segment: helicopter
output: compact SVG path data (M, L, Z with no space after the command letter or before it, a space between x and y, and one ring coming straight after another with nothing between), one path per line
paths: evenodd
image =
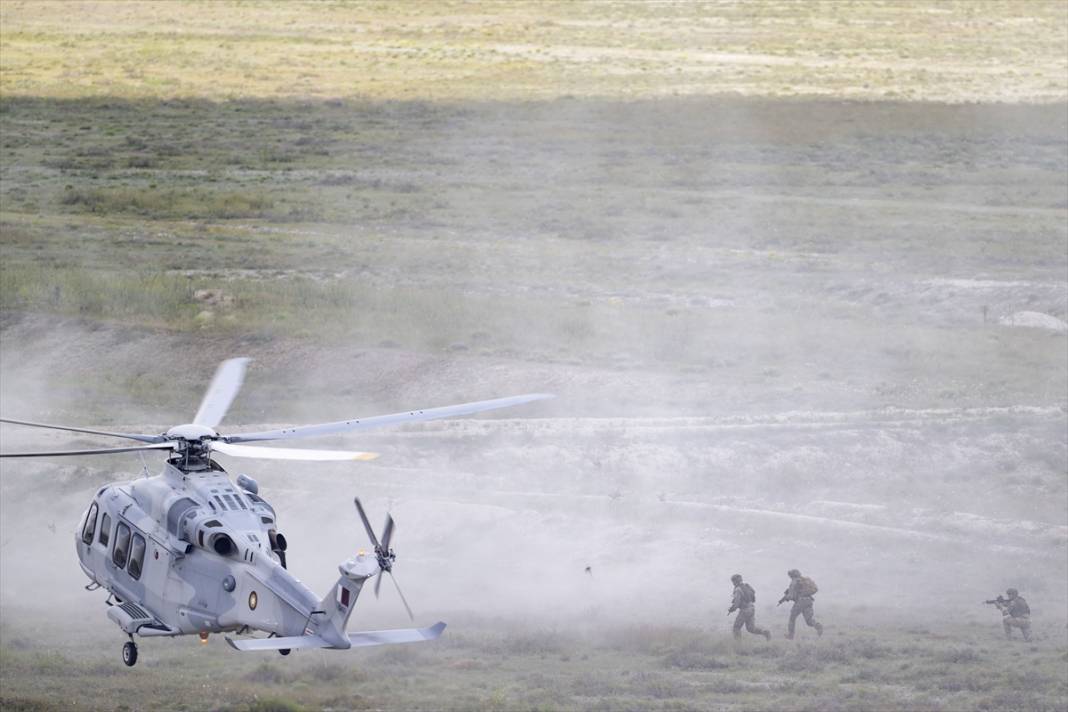
M227 633L226 642L238 651L275 650L285 656L295 649L338 649L435 640L446 628L444 621L424 628L347 632L346 625L366 581L375 576L374 591L377 597L383 574L389 574L411 620L415 618L391 571L397 556L391 546L395 523L388 513L379 540L358 497L354 505L374 550L361 550L338 566L340 576L323 598L316 595L288 570L286 537L279 531L276 510L260 495L257 481L242 473L234 482L214 458L216 453L231 457L299 461L363 461L377 458L376 452L261 447L247 443L306 438L477 413L550 398L550 394L530 394L385 415L257 432L223 435L217 429L242 385L249 358L233 358L220 364L191 423L175 426L161 434L122 433L1 418L3 423L127 439L140 444L121 447L47 452L0 453L0 457L52 457L159 451L168 457L159 475L99 487L73 534L80 567L90 581L85 590L107 590L107 615L129 638L122 647L122 661L131 667L139 657L134 635L144 638L196 635L206 644L211 633Z

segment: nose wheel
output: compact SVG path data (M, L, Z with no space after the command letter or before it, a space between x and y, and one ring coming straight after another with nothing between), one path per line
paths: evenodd
M136 645L132 640L125 643L122 649L122 658L125 665L131 667L135 665L138 657L138 650Z

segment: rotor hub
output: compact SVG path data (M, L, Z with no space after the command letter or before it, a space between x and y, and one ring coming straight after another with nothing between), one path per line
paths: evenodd
M212 428L207 426L195 424L186 424L170 428L165 434L168 439L177 440L184 440L190 442L198 442L206 439L213 440L219 437L217 432Z

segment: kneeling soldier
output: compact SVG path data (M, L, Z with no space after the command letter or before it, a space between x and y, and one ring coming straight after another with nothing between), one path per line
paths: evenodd
M748 584L743 582L741 574L736 574L731 577L734 588L731 606L728 611L728 616L736 610L740 611L733 624L733 634L736 639L741 639L741 630L744 624L747 631L756 635L763 635L768 641L772 637L769 631L759 628L755 624L755 590Z
M1030 610L1028 604L1015 588L1009 588L1006 592L1008 600L997 604L1003 615L1003 626L1007 638L1012 639L1011 628L1019 628L1025 641L1030 641Z

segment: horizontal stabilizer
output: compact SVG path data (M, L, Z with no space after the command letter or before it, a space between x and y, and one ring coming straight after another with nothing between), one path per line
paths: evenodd
M445 622L439 622L432 626L418 629L401 629L365 632L349 633L348 637L353 647L361 647L391 644L428 641L439 638L446 627Z
M418 629L402 629L349 633L348 637L352 647L365 647L381 645L430 641L440 637L446 626L445 622L439 622L432 626ZM317 635L304 635L304 636L234 639L227 637L227 643L232 647L241 651L320 648L331 648L335 647Z
M241 651L317 648L332 647L319 636L303 635L305 636L257 638L235 640L226 636L227 643L232 647Z

